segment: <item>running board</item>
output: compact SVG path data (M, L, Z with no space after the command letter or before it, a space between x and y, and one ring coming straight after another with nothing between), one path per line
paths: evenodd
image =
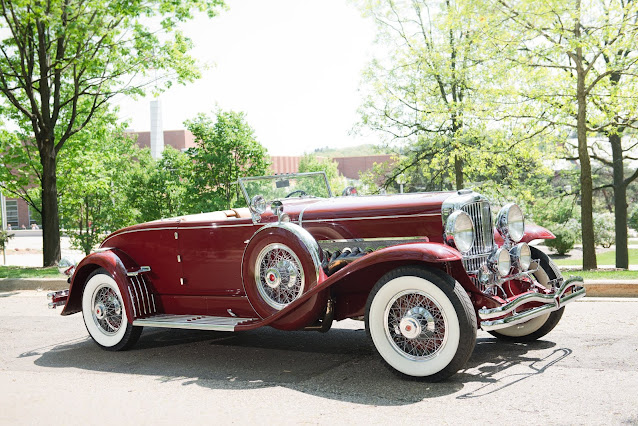
M137 319L132 322L134 326L162 327L169 328L208 330L234 332L237 325L257 320L253 318L221 317L194 315L176 315L160 314L142 319Z

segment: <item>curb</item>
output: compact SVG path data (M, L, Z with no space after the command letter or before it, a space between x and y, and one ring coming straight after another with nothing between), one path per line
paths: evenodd
M584 284L586 291L588 297L638 297L638 280L585 280ZM51 291L64 290L70 288L66 278L35 278L31 279L19 278L5 278L0 280L0 292L24 290L49 290Z
M65 290L69 288L69 284L66 278L5 278L0 280L0 292L23 290L49 290L54 291L61 290Z
M585 280L584 285L586 289L587 296L594 297L638 297L638 280Z

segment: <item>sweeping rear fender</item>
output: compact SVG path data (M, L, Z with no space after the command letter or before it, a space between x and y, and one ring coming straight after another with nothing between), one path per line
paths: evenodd
M128 282L127 271L133 271L140 268L127 254L117 249L110 249L110 250L93 253L84 258L77 266L74 274L71 280L67 302L61 315L70 315L82 311L82 294L88 278L91 273L100 268L104 268L116 282L122 295L127 315L131 322L134 317L131 301L127 296L128 292Z
M337 296L337 305L339 305L340 294L364 294L366 299L369 292L376 282L387 272L403 265L420 265L443 269L443 265L462 260L461 254L455 249L439 243L428 243L411 243L388 247L366 255L354 261L319 283L280 311L261 322L259 326L267 325L277 321L293 313L308 300L317 294L327 289L332 291L333 296ZM237 325L236 330L254 328L250 325L245 326ZM346 314L337 318L346 317Z

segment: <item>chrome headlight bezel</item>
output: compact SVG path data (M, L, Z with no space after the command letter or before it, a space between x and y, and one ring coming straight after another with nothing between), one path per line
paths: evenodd
M516 244L522 240L525 232L525 226L524 215L521 208L516 203L511 203L502 207L497 216L496 225L498 232L506 241L508 240Z
M512 261L513 266L519 269L524 272L530 268L532 261L531 250L530 246L526 243L520 243L510 249L510 254Z
M473 221L468 214L461 210L457 210L448 217L446 222L444 239L446 244L456 248L460 252L464 254L470 251L474 243L474 236L475 234Z
M509 251L503 247L501 247L492 254L488 260L488 264L491 270L496 273L501 277L505 277L509 275L512 265Z

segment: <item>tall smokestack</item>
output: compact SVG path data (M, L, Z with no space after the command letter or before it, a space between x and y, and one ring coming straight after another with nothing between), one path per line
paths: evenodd
M161 104L159 99L150 102L151 114L150 143L150 145L152 158L157 159L161 158L164 147L164 143L161 110Z

